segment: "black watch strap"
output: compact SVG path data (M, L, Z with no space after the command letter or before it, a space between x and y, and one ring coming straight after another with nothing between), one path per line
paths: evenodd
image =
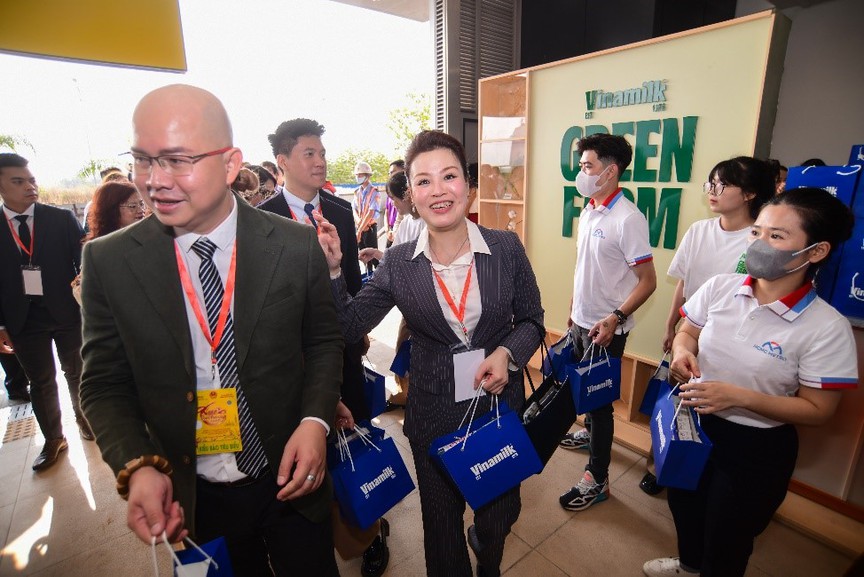
M612 314L613 314L617 317L619 325L623 325L626 321L628 317L628 316L624 314L621 310L617 309L615 309Z

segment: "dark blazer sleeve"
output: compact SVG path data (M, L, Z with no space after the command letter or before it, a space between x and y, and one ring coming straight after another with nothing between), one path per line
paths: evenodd
M358 341L372 329L380 323L396 303L390 290L390 268L385 257L376 270L373 278L352 298L349 294L343 274L337 279L331 279L330 283L345 341L350 343Z
M97 434L103 457L116 475L133 457L153 454L165 456L163 451L155 445L147 429L132 371L121 333L109 303L102 276L111 272L112 255L106 254L94 255L95 242L85 245L83 252L82 294L83 308L83 349L84 367L80 392L82 408Z

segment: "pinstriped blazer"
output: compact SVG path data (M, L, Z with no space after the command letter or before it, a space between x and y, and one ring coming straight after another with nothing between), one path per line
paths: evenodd
M437 298L430 262L423 253L412 259L416 246L416 240L389 248L372 280L351 300L341 279L331 281L346 342L356 339L378 324L394 306L398 307L412 333L411 370L411 389L441 397L444 405L454 397L453 366L453 349L462 343L447 322ZM487 355L500 345L510 349L516 366L523 367L540 344L541 336L535 324L524 321L530 318L543 326L543 311L536 279L522 244L514 233L478 227L492 254L474 253L482 306L482 313L471 339L472 348L484 348ZM505 398L511 402L524 397L521 372L511 372ZM406 433L411 434L406 421Z

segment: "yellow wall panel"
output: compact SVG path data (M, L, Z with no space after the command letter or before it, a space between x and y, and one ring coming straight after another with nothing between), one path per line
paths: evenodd
M146 2L125 0L42 0L36 1L8 0L0 3L0 50L30 55L159 69L186 71L186 62L178 0L150 0Z

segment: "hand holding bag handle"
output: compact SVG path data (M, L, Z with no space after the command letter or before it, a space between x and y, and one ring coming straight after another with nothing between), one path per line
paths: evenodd
M183 540L199 552L206 561L213 565L218 572L219 566L215 559L202 550L194 541L187 537ZM163 531L161 536L162 542L168 550L172 558L176 569L183 566L180 560L174 550L169 543L167 537L167 533ZM151 536L151 550L154 572L155 577L159 577L159 570L156 549L156 536Z

